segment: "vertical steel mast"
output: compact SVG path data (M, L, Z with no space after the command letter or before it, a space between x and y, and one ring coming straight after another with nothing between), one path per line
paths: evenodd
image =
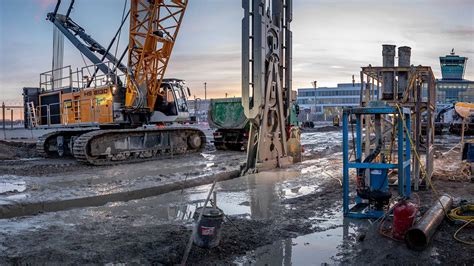
M188 0L131 0L129 54L128 67L132 69L133 77L128 76L126 100L125 103L126 107L148 108L153 110L157 96L170 58L173 47L175 43L188 2Z
M245 114L251 123L247 154L247 169L266 169L285 166L291 163L292 159L288 154L286 129L292 98L291 88L292 76L291 62L292 58L292 33L290 29L290 24L292 20L292 0L243 0L242 4L245 12L242 24L242 100Z

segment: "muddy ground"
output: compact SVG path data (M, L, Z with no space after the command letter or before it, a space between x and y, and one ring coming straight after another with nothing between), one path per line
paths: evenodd
M339 264L474 264L473 248L455 241L452 236L459 225L444 221L437 231L430 246L422 252L408 250L405 244L381 236L378 232L378 224L367 220L347 219L342 217L342 191L340 183L342 164L340 131L303 132L302 142L305 148L305 161L287 169L257 174L221 182L217 184L218 205L227 214L219 247L208 251L194 246L188 259L189 264L210 264L305 265L326 263ZM180 190L157 196L124 202L111 202L103 206L79 208L30 216L0 220L0 264L83 264L87 263L172 264L180 263L192 228L192 212L202 204L210 185ZM77 165L72 161L29 160L0 162L0 175L33 176L37 178L57 178L61 176L80 176L98 172L100 176L116 170L123 175L134 174L116 166L109 168L93 168ZM474 201L473 183L458 179L457 181L435 180L434 185L442 193L448 193L455 197L455 205L462 200ZM215 168L225 167L243 160L244 156L240 153L225 153L210 150L206 153L213 155ZM421 201L420 215L436 201L436 195L430 190L416 192ZM123 168L137 169L137 174L147 168L158 173L160 168L147 163L129 165ZM455 143L456 137L445 137L440 142L440 152L446 152L446 147ZM472 228L461 233L462 238L473 241L474 235ZM189 171L202 172L205 166ZM106 178L123 178L112 175ZM451 154L444 154L453 161ZM191 157L191 163L199 158Z
M35 142L24 142L14 141L16 142L0 140L0 160L16 160L28 158L32 158L37 156L35 148Z

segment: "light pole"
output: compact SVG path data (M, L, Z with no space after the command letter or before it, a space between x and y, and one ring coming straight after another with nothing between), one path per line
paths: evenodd
M205 100L207 100L207 82L204 82L205 97Z
M314 116L314 120L316 120L317 114L317 103L316 99L317 101L316 90L317 86L317 82L316 80L312 82L312 83L314 90L314 105L315 109L314 109L315 111Z

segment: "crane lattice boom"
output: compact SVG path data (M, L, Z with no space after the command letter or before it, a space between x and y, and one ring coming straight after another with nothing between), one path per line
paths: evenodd
M127 91L125 103L126 107L147 107L153 111L157 97L160 92L160 88L181 24L188 2L188 0L131 0L129 55L128 67L131 68L133 76L129 76L127 80Z

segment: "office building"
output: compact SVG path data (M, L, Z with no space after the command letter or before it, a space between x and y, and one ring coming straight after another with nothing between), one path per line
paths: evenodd
M353 106L359 106L360 100L360 95L361 83L341 83L334 87L302 88L298 89L298 95L297 102L300 107L300 119L305 120L325 120L332 119L333 116L341 113L342 107ZM375 91L375 95L377 96L377 91Z

